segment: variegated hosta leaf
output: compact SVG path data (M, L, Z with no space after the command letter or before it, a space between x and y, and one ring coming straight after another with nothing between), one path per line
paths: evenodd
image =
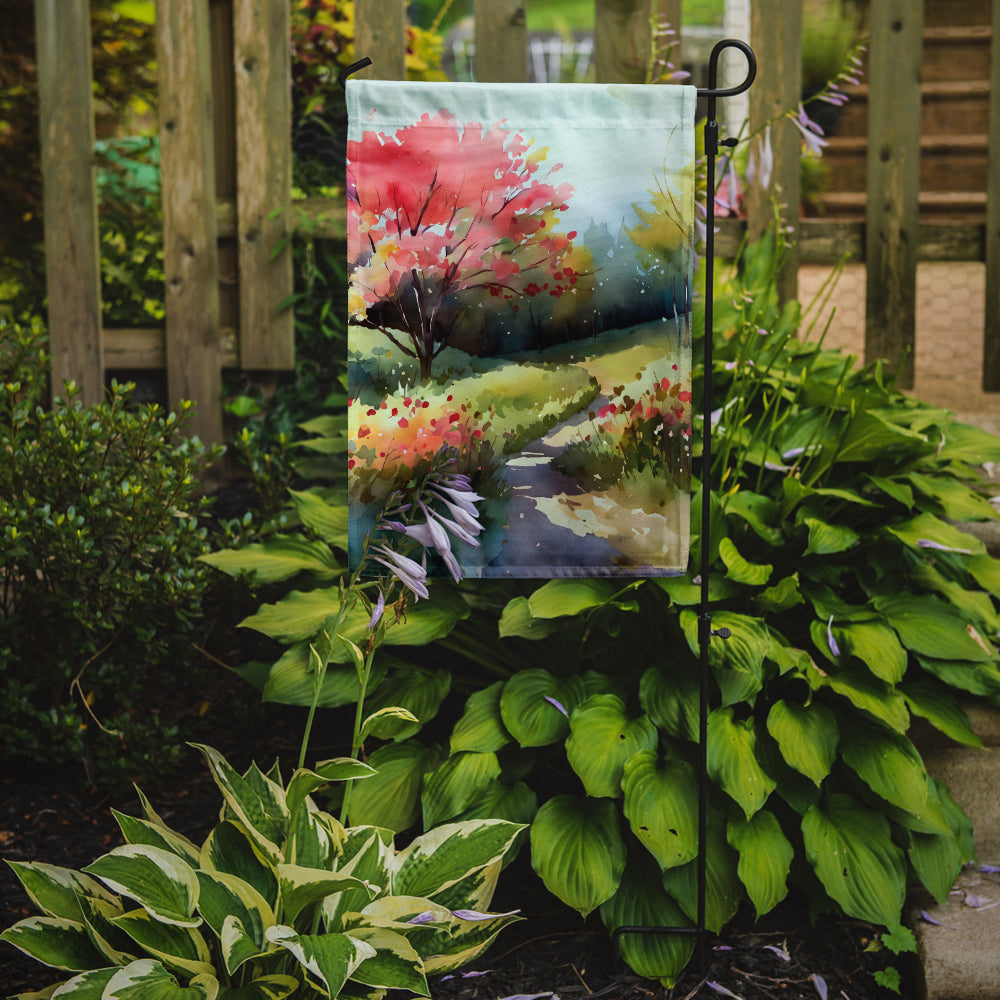
M624 701L614 695L593 695L577 707L571 715L570 724L571 733L566 742L566 753L570 765L581 780L588 796L618 798L622 793L621 788L623 767L627 759L639 750L654 750L658 741L658 731L649 717L644 715L632 720L627 716Z
M144 910L138 909L113 918L112 923L123 931L144 950L160 960L169 967L181 970L189 975L208 974L214 972L207 944L199 932L193 929L160 922L153 918Z
M237 938L249 938L256 954L266 950L264 931L276 922L273 910L264 898L248 883L226 873L198 871L200 894L198 908L205 920L219 938L223 939L224 928L228 920L236 920L239 924ZM233 974L238 966L250 956L245 954L246 948L240 943L240 958L233 964L229 964L234 951L231 947L225 949L228 973ZM229 931L230 940L234 940L235 928Z
M495 753L461 752L450 756L434 771L426 775L421 798L424 826L429 828L448 820L452 820L481 796L487 787L499 777L501 769Z
M561 679L541 668L519 671L505 683L500 700L501 716L504 726L523 747L548 745L564 738L569 730L569 716L585 695L582 680L578 677Z
M920 755L907 737L859 719L853 719L849 739L844 740L841 749L842 757L849 767L877 794L902 810L917 815L921 813L927 800L928 792L927 774Z
M319 935L298 935L290 926L276 925L266 932L269 941L289 951L312 979L326 989L331 997L337 996L347 980L364 961L375 956L375 949L365 942L342 933L331 933Z
M380 738L399 741L413 736L420 730L421 726L435 717L451 686L451 675L448 671L417 668L393 670L382 683L378 685L366 700L366 707L373 712L388 708L405 709L412 719L381 717L378 732ZM395 626L388 634L392 635L396 630Z
M76 972L105 966L105 960L94 947L82 923L64 918L41 916L33 916L20 921L0 933L0 940L9 943L38 961L53 968Z
M8 861L9 865L36 907L46 915L78 921L83 917L79 898L86 895L113 903L117 900L96 879L75 870L38 862Z
M105 964L119 966L123 966L140 957L139 950L133 940L116 927L113 921L124 912L120 902L110 903L103 899L88 896L80 898L84 921L93 944L105 957Z
M157 961L143 958L116 972L105 988L101 1000L216 1000L219 994L219 982L210 974L195 976L186 988L179 985L175 977Z
M293 995L300 985L300 980L291 976L280 974L273 974L259 977L251 982L238 987L223 988L219 993L218 1000L283 1000Z
M281 854L279 846L286 836L289 817L283 789L258 771L251 769L246 776L242 776L232 768L219 752L205 745L194 744L206 757L216 783L228 807L234 815L246 828L269 860L276 864Z
M185 927L196 927L201 921L195 913L199 890L196 874L190 865L170 851L142 844L126 844L113 850L86 867L85 871L98 877L112 890L138 902L151 916L164 923Z
M351 931L351 937L366 942L375 950L375 955L363 961L351 975L350 979L368 986L389 989L403 989L425 997L430 995L421 957L403 935L385 928L360 926Z
M550 799L541 806L532 825L530 834L532 865L550 892L585 916L614 894L619 885L626 861L626 847L621 834L616 805L609 800L562 795Z
M224 821L216 826L201 847L200 868L205 871L217 871L234 876L251 885L273 908L277 906L278 892L277 875L273 866L250 836L243 825L232 821Z
M162 825L148 820L135 818L111 809L126 841L130 844L142 844L159 848L176 855L193 867L197 867L200 849L184 836Z
M434 895L435 901L452 910L467 908L482 911L489 909L496 889L500 873L508 857L505 856L486 866L478 869ZM515 840L519 839L525 828L522 827Z
M352 827L347 832L337 869L341 874L353 876L366 884L367 888L346 889L323 900L322 905L324 925L327 930L343 930L342 919L344 914L351 911L358 912L370 903L371 891L384 892L389 886L392 851L391 832L372 827Z
M626 761L622 781L624 796L624 813L636 837L657 861L662 870L686 863L696 856L698 851L697 782L690 765L676 760L661 761L654 751L646 750L635 754Z
M740 853L737 872L759 917L768 912L788 894L787 879L795 850L783 833L775 816L769 811L761 810L748 820L744 817L738 816L730 820L727 829L728 843Z
M53 991L51 987L42 993L21 994L10 1000L27 1000L31 998L53 997L57 1000L101 1000L106 986L119 970L119 965L85 972L73 977L60 985Z
M810 808L803 819L802 827L806 856L830 897L834 899L848 916L882 925L892 925L899 922L905 891L905 866L901 849L893 843L889 824L883 814L865 806L848 795L837 793L829 796L821 803Z
M500 708L500 696L504 685L502 681L498 681L473 694L468 699L462 716L455 725L451 736L450 749L452 754L462 751L495 752L510 742L511 736L503 725Z
M772 706L766 722L768 731L778 744L783 758L792 767L809 778L818 786L829 773L835 759L839 736L839 731L833 712L826 706L818 702L802 705L778 699Z
M344 840L344 829L338 820L315 807L311 799L307 799L304 805L295 812L288 842L285 846L286 861L309 868L328 869L334 868Z
M395 894L412 895L432 898L465 877L500 860L510 848L522 826L501 820L482 820L446 824L419 836L394 858L391 879L391 891Z
M279 879L282 909L285 919L294 921L305 907L318 902L333 894L349 889L360 889L369 893L369 898L375 894L360 879L335 871L326 871L285 864L279 864L277 868Z
M371 777L377 773L373 767L353 758L336 758L319 763L313 770L303 768L297 769L289 782L285 795L286 806L289 814L294 815L307 797L318 789L331 782Z
M777 784L758 763L756 752L756 735L753 717L740 721L734 719L732 706L713 710L708 719L707 767L710 778L739 804L748 818L761 808Z
M424 967L427 974L439 974L451 971L466 965L481 955L490 945L502 929L512 923L522 919L516 911L500 914L478 914L475 919L467 919L463 916L470 911L452 910L454 921L450 932L432 953L424 957Z
M654 927L688 927L692 924L674 900L663 889L655 863L638 855L630 859L617 892L600 907L600 915L607 930L612 933L619 927L649 926ZM619 936L619 950L622 957L637 974L672 986L692 955L695 936L688 934L626 934Z
M737 874L737 856L727 843L724 816L712 810L709 815L707 828L706 871L705 926L714 933L719 933L724 925L732 918L744 896L744 890ZM662 874L662 882L665 889L677 902L692 921L697 919L698 899L697 859L684 865L670 869Z

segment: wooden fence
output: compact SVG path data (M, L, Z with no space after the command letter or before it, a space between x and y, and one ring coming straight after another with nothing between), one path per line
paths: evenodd
M291 190L289 0L157 0L157 19L166 283L166 329L105 330L101 326L87 0L36 0L50 325L54 386L73 378L88 402L100 398L108 369L166 369L169 400L191 398L199 404L195 431L206 441L222 441L221 369L276 371L293 365L292 314L282 306L292 290L291 254L275 251L289 238ZM867 269L866 357L883 357L895 365L910 351L903 384L912 384L917 261L985 261L987 269L983 377L984 389L1000 391L1000 151L1000 0L993 0L987 208L985 223L921 222L918 215L920 64L923 3L916 0L871 0L868 95L867 208L865 221L801 220L786 209L783 222L797 233L795 248L780 281L784 296L795 295L799 263L835 262L848 252ZM799 102L802 0L752 0L750 33L760 69L750 95L750 129ZM601 82L644 82L647 71L651 15L680 25L681 0L595 0L595 70ZM526 79L526 0L475 0L476 77L485 83ZM731 253L745 229L759 235L773 217L772 199L798 207L800 136L791 122L780 121L772 132L776 166L768 188L748 192L746 223L726 219L716 243L719 254ZM404 78L406 0L355 0L356 51L374 59L368 76ZM315 236L343 236L343 201L301 205Z

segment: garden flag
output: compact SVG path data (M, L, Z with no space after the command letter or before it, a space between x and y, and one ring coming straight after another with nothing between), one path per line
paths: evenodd
M400 498L429 472L451 474L478 498L477 544L453 546L462 574L477 577L624 577L682 574L688 559L691 410L690 372L692 280L694 259L694 87L668 85L409 83L351 80L347 84L349 123L347 166L349 295L349 511L351 562L355 567L387 504L406 510ZM443 571L432 549L428 573Z

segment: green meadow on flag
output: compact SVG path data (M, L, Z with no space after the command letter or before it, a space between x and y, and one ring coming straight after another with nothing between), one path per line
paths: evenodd
M477 577L628 577L684 573L688 557L691 408L690 374L692 277L694 264L694 88L675 86L407 83L349 80L347 87L350 126L347 156L349 299L349 481L351 564L357 566L367 542L379 542L379 515L429 472L466 476L477 497L482 530L474 543L456 549L462 575Z

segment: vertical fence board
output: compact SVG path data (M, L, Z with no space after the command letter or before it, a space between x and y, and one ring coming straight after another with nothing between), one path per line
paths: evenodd
M290 73L290 9L287 0L248 0L234 5L234 63L236 88L237 214L240 289L239 344L241 367L248 369L294 369L293 312L282 304L291 295L293 278L288 212L291 198ZM284 249L274 253L283 242Z
M402 80L406 79L405 56L406 43L405 38L406 17L405 0L355 0L355 57L359 59L366 56L372 59L373 65L356 75L385 80Z
M992 25L990 94L986 232L985 258L986 262L986 289L983 370L983 390L992 392L1000 391L1000 0L993 0Z
M475 31L475 56L474 73L477 82L525 82L527 73L525 0L475 0L474 9Z
M799 0L760 0L751 5L751 38L760 72L749 92L750 130L754 132L776 117L771 127L774 167L767 188L763 188L758 177L747 194L748 231L751 239L760 239L774 219L774 202L778 202L781 225L793 229L793 243L777 280L779 296L783 302L796 298L800 257L798 242L799 228L801 134L792 122L780 116L799 103L801 95L801 62L802 6ZM735 134L740 122L730 122L729 131Z
M913 387L916 310L916 273L918 234L922 32L923 4L907 0L872 0L870 17L868 153L867 157L866 266L867 270L865 360L886 359L894 371L900 365L900 388Z
M44 221L50 351L52 355L52 394L62 395L63 381L73 380L80 386L82 402L94 405L103 398L103 359L101 339L100 276L94 159L94 131L92 97L91 38L88 0L35 0L42 167L44 186Z
M185 398L198 403L191 430L204 440L213 443L222 441L220 386L218 265L216 237L214 154L208 0L160 0L157 6L157 56L159 71L160 128L164 229L164 265L166 280L166 343L168 394L171 404Z
M597 81L605 83L645 83L649 68L650 36L650 18L655 0L595 0L594 61Z

